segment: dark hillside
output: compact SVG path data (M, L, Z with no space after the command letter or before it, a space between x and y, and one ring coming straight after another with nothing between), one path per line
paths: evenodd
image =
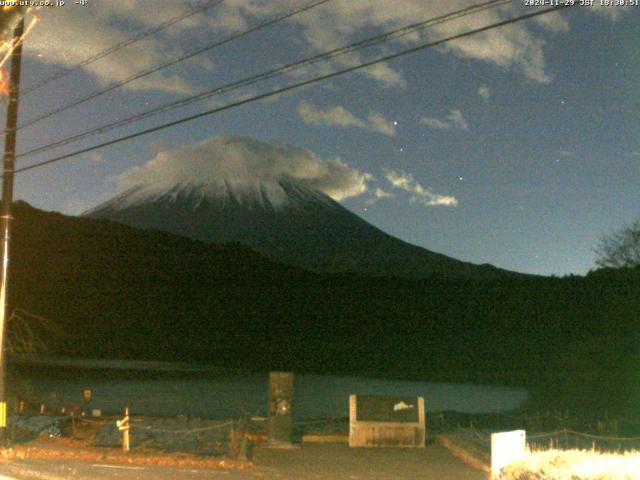
M19 202L15 209L12 262L11 304L55 320L67 333L60 339L50 339L52 352L73 356L194 361L261 370L286 367L298 371L363 374L444 381L488 382L542 387L545 403L551 396L560 406L592 408L629 403L640 365L637 333L640 321L640 271L602 271L583 277L551 278L533 277L475 280L455 280L438 277L417 281L355 275L319 275L277 264L239 245L211 245L167 234L135 229L109 222L43 212ZM575 392L584 396L577 403Z

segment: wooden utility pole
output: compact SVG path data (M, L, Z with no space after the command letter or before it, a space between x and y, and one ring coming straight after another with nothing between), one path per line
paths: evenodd
M9 248L14 179L19 91L22 51L22 45L20 41L24 31L24 18L22 18L14 31L13 42L20 42L15 47L12 56L9 84L9 89L3 173L2 192L2 202L0 216L0 225L2 237L1 258L2 267L0 277L0 445L6 446L8 441L7 430L7 411L5 379L6 375L5 332L9 315L7 304L7 289L9 266Z

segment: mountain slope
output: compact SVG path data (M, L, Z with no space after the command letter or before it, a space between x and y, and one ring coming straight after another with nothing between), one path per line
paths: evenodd
M280 180L276 182L260 182L249 185L236 185L226 180L214 183L206 180L189 179L161 190L141 184L85 213L85 217L106 219L141 228L159 230L203 241L219 243L238 242L278 261L319 272L345 273L354 272L379 276L395 276L405 278L424 278L434 274L451 277L497 277L514 273L498 269L489 265L476 265L464 262L415 246L391 236L371 225L323 193L291 180Z

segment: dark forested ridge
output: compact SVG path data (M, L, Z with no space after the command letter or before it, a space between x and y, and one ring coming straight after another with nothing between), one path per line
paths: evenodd
M463 381L534 386L570 408L582 391L581 406L602 407L604 403L629 404L639 374L640 270L601 270L583 277L518 277L499 279L451 279L440 276L418 281L356 275L320 275L276 263L242 246L208 244L162 233L139 230L106 221L71 217L40 211L18 201L14 210L15 222L12 249L10 304L56 321L65 335L49 339L51 352L70 356L198 361L224 366L264 370L282 368L311 372L363 374L442 381Z

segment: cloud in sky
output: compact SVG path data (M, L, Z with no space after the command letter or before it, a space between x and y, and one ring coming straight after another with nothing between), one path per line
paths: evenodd
M38 54L43 62L69 68L92 55L129 38L135 32L143 32L185 12L184 2L162 1L162 8L150 8L147 0L103 1L88 14L86 8L56 8L40 10L42 19L25 45L27 55ZM161 63L168 58L183 53L190 41L176 41L189 34L195 43L207 42L213 33L220 35L239 32L263 20L300 8L299 0L226 0L203 14L194 15L117 53L85 66L84 70L103 85L126 78L135 73ZM419 0L354 0L331 2L290 18L287 22L298 26L304 49L315 53L336 48L370 36L372 32L392 30L468 7L468 0L431 1ZM553 81L545 59L545 34L567 32L570 27L567 14L555 13L537 17L533 22L512 24L442 45L438 50L442 53L484 62L519 73L536 82L547 83ZM523 12L518 1L512 5L489 9L467 16L440 23L418 32L397 38L378 50L385 52L443 38L509 18ZM183 74L164 71L128 84L125 89L143 91L156 90L177 94L192 94L197 87ZM379 64L358 72L386 87L404 87L407 83L399 66ZM308 72L355 65L370 57L368 53L353 52L334 59L331 67L318 65L310 67ZM631 9L598 7L588 9L614 20ZM211 60L203 55L191 60L204 69L212 69Z
M460 110L452 108L444 120L433 117L423 117L419 120L419 124L428 126L435 129L446 130L454 128L465 130L469 130L469 125L467 121Z
M244 189L248 191L262 185L271 193L276 192L271 198L277 202L277 182L289 180L323 192L338 201L367 194L366 204L370 205L380 200L394 198L396 193L377 186L373 190L371 184L375 179L370 173L362 172L340 159L322 159L309 150L297 147L263 142L250 137L231 135L222 135L209 138L198 143L161 151L145 164L128 169L116 178L117 187L121 192L140 185L146 190L165 192L180 183L191 183L197 185L211 185L215 189L232 185L234 189ZM430 206L455 206L459 203L454 196L437 194L429 188L425 188L409 174L402 171L385 170L385 177L392 188L411 193L410 202Z
M335 48L369 36L372 31L386 31L403 27L407 25L441 16L469 7L469 0L428 1L422 0L354 0L348 1L332 2L292 18L292 22L302 27L304 39L310 48L317 52ZM487 63L518 73L535 82L546 84L551 82L553 78L546 61L544 51L548 34L564 33L570 30L569 17L560 11L536 17L533 22L520 22L447 43L439 48L440 52ZM499 22L527 12L519 1L512 4L485 10L466 16L435 24L426 29L395 39L388 48L410 46L440 39ZM227 4L234 18L261 15L272 15L297 5L297 0L284 0L268 2L261 0L230 0ZM407 83L398 66L380 65L359 72L378 81L385 87L402 87ZM364 58L359 52L335 59L335 64L341 66L356 64ZM593 8L594 12L602 13L614 20L623 14L621 8Z
M419 203L428 206L457 206L459 201L453 196L443 195L434 193L430 188L424 188L412 175L402 171L387 170L385 177L391 185L394 188L406 191L412 194L411 203Z
M600 5L602 4L598 1L595 1L593 6L589 7L588 11L608 18L613 21L616 21L624 15L629 13L638 6L632 6L628 5L624 6L614 6L616 7Z
M209 138L199 143L159 152L155 157L143 165L131 168L117 177L117 184L120 190L126 190L142 183L145 187L164 191L182 182L220 186L230 183L239 188L252 188L259 184L271 186L282 180L292 180L309 187L323 192L338 201L363 194L368 191L368 183L373 179L372 175L355 169L340 159L323 160L309 150L292 146L267 143L249 137L230 135L222 135Z
M388 136L396 136L396 129L393 122L386 119L381 113L377 112L370 112L367 118L368 120L368 126L370 130L376 132L381 133Z
M568 32L570 28L567 19L558 12L554 12L535 17L533 19L534 22L548 30L554 32Z
M351 126L365 128L365 122L355 116L350 112L341 106L330 107L323 110L307 102L301 101L297 109L298 113L305 123L313 125L340 126L344 127Z
M374 195L377 199L387 198L391 198L395 196L393 193L385 191L384 190L380 188L376 188Z
M76 8L72 7L40 9L42 19L36 26L25 45L25 54L37 54L40 61L64 67L72 67L93 55L128 39L136 32L143 32L185 12L182 2L162 2L162 8L151 8L140 0L125 1L101 1L99 6ZM175 41L180 35L211 26L213 17L204 15L194 15L157 34L148 37L115 53L83 67L84 71L96 79L99 84L104 85L125 79L139 72L144 71L184 53L181 43ZM122 88L137 91L149 91L153 90L182 95L194 93L196 87L181 74L172 73L168 69L130 83ZM211 62L200 55L192 61L206 70L211 68Z
M419 21L438 17L469 6L468 0L450 0L446 2L426 2L422 0L391 0L357 1L334 2L292 20L303 27L305 39L312 48L318 51L334 48L348 43L366 32L399 28ZM517 71L536 82L549 83L553 77L548 73L543 50L545 44L540 35L523 23L519 23L492 30L446 44L440 48L441 52L494 64L500 67ZM509 18L519 13L519 5L490 9L472 15L434 25L422 31L396 39L395 45L404 47L447 37ZM389 65L384 68L370 69L362 73L379 81L385 86L402 86L405 82L400 71ZM558 13L555 19L542 21L538 24L550 32L564 31L565 18ZM261 0L237 0L235 6L249 10ZM355 54L338 61L342 64L351 64L361 60L360 54ZM274 10L282 8L283 2L270 2ZM289 0L286 4L294 4L294 0Z
M388 198L394 198L395 194L391 192L386 191L378 187L377 187L370 197L366 201L366 205L372 205L376 203L381 200Z
M451 128L451 125L447 122L438 119L434 117L424 117L419 120L419 124L429 126L429 127L443 130Z
M308 102L302 101L299 105L297 111L305 123L313 125L338 126L341 127L355 127L364 129L389 136L396 136L396 131L394 124L388 120L379 112L370 112L366 120L357 117L342 106L329 107L325 109L320 108Z
M451 125L463 130L468 130L469 126L467 121L462 114L460 110L452 109L448 115L447 119Z
M80 200L76 198L71 198L63 205L62 212L67 215L71 215L74 216L79 215L85 212L91 208L91 205L84 201Z
M484 101L486 104L489 100L490 96L490 91L488 87L483 85L478 88L478 94Z
M102 153L97 151L93 151L89 153L88 152L87 158L91 161L97 163L101 163L105 161L105 160Z

